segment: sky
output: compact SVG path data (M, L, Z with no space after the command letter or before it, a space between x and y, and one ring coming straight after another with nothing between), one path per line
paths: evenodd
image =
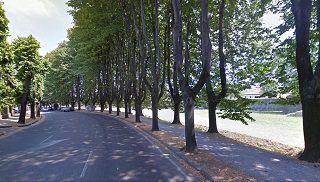
M0 1L4 2L4 8L6 12L6 15L10 21L9 27L10 29L10 34L9 41L12 41L14 38L32 35L37 38L41 45L40 54L43 55L53 50L57 47L59 43L66 39L67 35L67 29L72 27L72 17L68 13L68 8L66 4L65 4L67 0L0 0ZM278 25L281 21L280 15L276 15L268 14L263 17L263 21L267 27L274 27Z
M6 15L10 22L9 25L10 36L7 40L11 41L19 36L22 37L32 35L37 38L41 45L41 47L39 51L42 56L49 52L53 50L57 47L59 43L66 39L67 35L67 29L71 28L73 20L71 16L67 13L68 9L67 5L65 4L67 0L0 0L0 1L4 2L4 8Z

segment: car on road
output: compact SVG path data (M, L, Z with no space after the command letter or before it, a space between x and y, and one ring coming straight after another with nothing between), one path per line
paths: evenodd
M70 112L70 107L62 107L60 111L63 112Z
M19 108L15 107L17 108L13 108L13 112L16 114L21 112L20 111Z

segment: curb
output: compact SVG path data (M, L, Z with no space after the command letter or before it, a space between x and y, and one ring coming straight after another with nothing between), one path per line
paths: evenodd
M34 121L30 123L24 124L18 124L17 127L26 127L34 124L42 120L44 117L42 114L39 119L38 117L35 121Z
M8 126L10 125L3 125L5 126L0 125L0 128L9 128L14 127L12 125ZM1 134L0 133L0 135L1 135Z
M33 125L40 122L41 120L42 122L45 118L44 114L43 116L42 114L41 117L36 119L36 120L30 123L14 126L4 126L0 127L1 128L16 128L12 131L8 132L0 132L0 137L6 137L11 135L21 130L25 127Z
M206 180L211 181L215 181L214 178L209 175L206 171L202 169L202 167L195 162L186 158L186 157L173 149L174 148L170 146L161 140L155 137L151 134L146 131L145 131L138 127L134 124L120 117L114 115L110 115L98 114L101 115L108 116L115 119L119 120L121 122L126 122L124 123L128 125L134 130L135 130L143 135L147 135L148 136L144 136L150 138L158 142L162 145L166 147L174 156L174 157L182 160L195 170L199 172ZM99 113L94 113L97 114Z
M39 118L38 118L34 121L30 123L24 124L17 124L16 126L10 125L0 125L0 128L5 128L20 127L24 127L32 125L36 123L42 119L44 117L42 116Z

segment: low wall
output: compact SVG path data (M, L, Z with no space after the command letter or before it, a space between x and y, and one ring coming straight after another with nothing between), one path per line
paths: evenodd
M262 100L257 100L257 103L251 105L250 107L252 110L261 111L281 111L285 113L291 113L296 112L302 110L302 108L301 104L297 105L286 105L274 104L272 103L276 100L272 99L260 99Z

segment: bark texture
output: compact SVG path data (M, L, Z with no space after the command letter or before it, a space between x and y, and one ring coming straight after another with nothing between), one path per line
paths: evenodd
M23 124L25 124L26 110L28 99L28 98L30 94L31 77L32 76L27 76L26 80L24 81L23 90L20 106L21 108L20 112L19 119L18 123Z
M314 74L311 64L310 57L310 24L312 5L312 0L291 0L292 6L291 10L293 11L296 28L296 63L298 72L299 86L300 96L302 105L303 115L303 128L304 132L305 148L303 152L300 157L300 159L312 162L319 162L320 160L320 91L320 70L319 72L320 64L319 57ZM317 1L317 15L319 15L319 1ZM319 16L317 18L319 21ZM318 29L319 32L319 26Z
M209 120L209 126L208 133L218 133L217 124L216 112L217 106L220 102L226 95L227 93L226 72L225 68L226 62L224 51L223 52L224 46L224 39L223 22L226 1L225 0L221 0L220 4L219 13L219 36L218 40L219 44L218 48L219 50L219 60L220 80L221 90L219 94L216 95L212 87L210 77L207 81L206 84L206 88L208 100Z
M201 59L203 68L198 81L192 88L188 83L189 77L187 71L184 72L187 75L183 75L182 70L182 66L183 58L182 53L183 49L182 28L182 22L180 0L173 0L172 4L174 15L173 40L174 59L177 65L178 75L180 86L183 92L184 105L185 109L185 126L186 146L185 148L186 152L194 152L197 147L194 126L194 101L197 95L200 91L207 80L209 76L210 63L211 57L211 43L209 35L210 30L209 26L208 9L208 0L201 0L201 19L200 23L201 43ZM184 67L185 65L185 70L188 70L189 66L189 56L188 36L189 32L187 29L186 48L185 47L186 53Z

